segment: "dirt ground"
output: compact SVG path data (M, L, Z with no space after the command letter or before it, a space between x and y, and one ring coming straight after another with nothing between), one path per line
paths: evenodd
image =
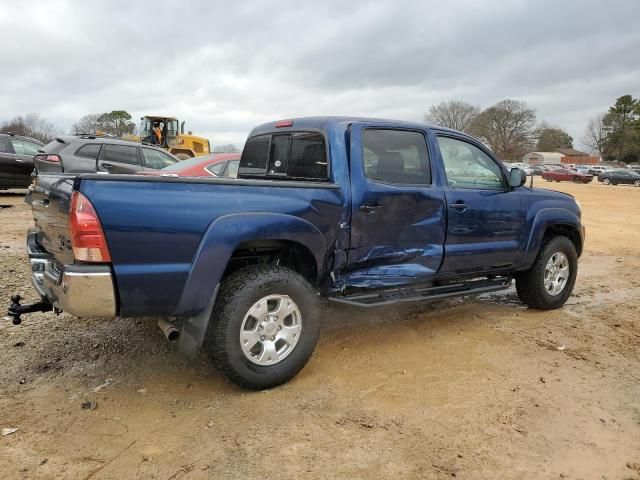
M545 183L537 185L570 192L582 203L588 236L574 295L563 309L550 312L527 311L513 292L401 308L365 310L325 306L322 338L309 364L291 383L266 392L245 392L229 383L202 358L190 365L174 353L152 319L80 320L68 315L38 314L27 317L21 327L0 319L0 428L18 428L16 432L0 437L0 478L5 479L194 479L277 478L640 479L640 188ZM33 300L23 236L30 223L30 211L18 194L1 194L0 225L0 302L8 303L9 294L18 292ZM96 402L93 410L80 407L85 401Z

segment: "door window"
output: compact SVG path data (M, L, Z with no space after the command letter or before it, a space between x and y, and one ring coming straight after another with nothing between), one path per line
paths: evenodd
M78 149L75 154L77 156L93 159L97 159L100 149L100 144L87 144Z
M493 159L479 148L462 140L448 137L438 137L438 142L444 164L445 170L449 184L455 188L500 190L504 188L504 182L501 169Z
M102 147L100 154L100 160L111 162L128 164L133 165L139 165L137 147L124 145L106 144Z
M206 169L208 171L216 176L220 176L222 173L224 169L225 165L226 162L220 162L215 164L207 166Z
M233 178L237 178L238 171L239 167L239 160L234 160L236 161L230 161L224 174L224 177Z
M163 152L149 148L142 148L142 152L144 158L145 168L158 169L158 170L177 163L175 159L167 154Z
M369 179L396 184L415 184L422 185L431 183L430 165L425 136L419 132L398 130L366 129L363 133L363 157L365 174Z
M9 153L9 151L5 141L3 140L5 139L0 139L0 153Z
M40 146L32 142L27 141L22 139L11 138L10 141L16 154L21 155L28 155L32 156L37 154Z

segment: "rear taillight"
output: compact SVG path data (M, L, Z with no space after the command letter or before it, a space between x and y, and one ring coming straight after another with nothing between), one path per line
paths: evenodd
M59 155L51 154L40 154L33 157L41 161L45 161L53 163L60 163L61 159Z
M75 259L79 261L95 263L103 263L111 261L110 255L100 221L94 208L90 201L81 192L73 191L71 199L69 221L72 248Z

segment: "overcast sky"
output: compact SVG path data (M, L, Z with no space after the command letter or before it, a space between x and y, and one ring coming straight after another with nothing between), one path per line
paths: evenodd
M566 129L575 139L581 138L588 118L606 110L622 94L640 95L640 0L575 1L545 0L515 1L353 1L275 2L241 0L229 2L174 0L170 2L64 1L0 0L0 107L0 121L36 111L66 131L84 114L123 109L130 112L138 124L140 115L157 113L179 116L193 132L210 138L212 144L243 143L252 126L271 120L306 115L331 114L385 117L420 121L431 104L455 98L485 107L507 97L523 100L536 110L539 119Z

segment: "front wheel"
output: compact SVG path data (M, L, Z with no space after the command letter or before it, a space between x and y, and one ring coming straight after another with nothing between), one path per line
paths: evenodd
M609 185L611 183L610 179L606 178L602 180L602 183L605 185Z
M549 310L559 308L564 305L571 294L575 283L578 265L576 248L569 238L562 236L550 238L543 244L533 265L529 270L516 274L516 288L519 298L532 309Z
M208 336L208 342L212 363L233 382L243 387L256 390L271 388L286 382L297 374L304 366L312 355L319 336L318 296L310 285L301 275L287 268L270 265L248 267L238 270L222 283L212 316Z
M635 180L633 183L635 187L640 187L640 180Z

